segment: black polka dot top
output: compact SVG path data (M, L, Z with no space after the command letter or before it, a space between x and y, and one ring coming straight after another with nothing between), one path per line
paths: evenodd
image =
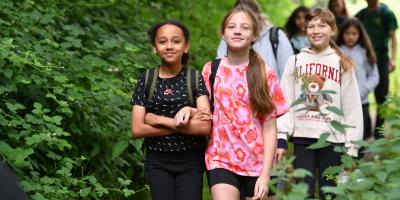
M162 78L158 77L152 98L147 103L147 93L145 90L145 73L141 74L133 94L131 102L132 106L137 105L146 107L146 112L150 112L162 116L173 118L180 109L191 104L188 97L186 78L186 68L182 68L181 72L173 78ZM180 133L172 134L172 135L148 138L145 138L144 145L144 149L152 151L164 151L162 152L171 151L185 151L193 149L193 148L204 149L205 145L205 136L191 136ZM200 74L198 91L193 91L193 96L195 100L202 95L208 95L208 92L205 86L202 76Z

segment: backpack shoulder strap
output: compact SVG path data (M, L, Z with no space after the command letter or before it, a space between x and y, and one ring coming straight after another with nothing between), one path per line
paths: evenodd
M147 97L147 102L148 104L153 95L155 88L159 72L159 68L158 66L154 68L146 70L145 75L145 89Z
M277 59L277 52L279 44L279 34L278 32L280 28L278 27L271 27L269 31L269 37L275 59Z
M195 95L192 95L194 94L192 93L197 91L199 87L199 82L198 84L199 78L199 72L193 68L187 67L186 76L187 87L188 97L190 105L195 106L196 106L195 101Z
M213 59L211 65L211 72L209 76L210 90L210 109L212 113L214 110L214 84L217 71L220 63L222 59Z

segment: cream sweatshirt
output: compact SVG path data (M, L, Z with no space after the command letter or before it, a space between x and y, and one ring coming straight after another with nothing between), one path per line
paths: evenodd
M278 133L278 138L286 139L289 137L319 138L322 133L330 133L327 141L334 143L344 143L349 155L357 156L359 146L350 142L361 140L363 135L363 124L362 107L356 79L354 69L351 69L344 72L340 65L340 58L333 48L328 48L318 53L313 52L310 48L305 48L298 54L289 58L286 65L281 81L281 85L287 101L290 105L294 103L295 105L290 108L288 113L277 119ZM346 128L344 134L333 128L330 123L334 120L353 127ZM343 116L332 111L333 106L339 109L343 112Z

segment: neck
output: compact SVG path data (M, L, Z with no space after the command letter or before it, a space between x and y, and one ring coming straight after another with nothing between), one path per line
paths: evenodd
M374 3L376 4L372 4L368 5L368 8L371 10L377 10L379 6L378 3Z
M181 63L172 64L168 64L164 63L160 66L159 76L162 78L170 78L175 76L181 71L182 67Z
M248 61L249 59L249 50L251 49L245 49L247 50L239 51L229 51L228 54L227 59L229 64L233 65L237 65L242 64Z
M322 47L316 47L318 48L314 47L310 47L312 48L310 49L316 53L319 53L323 51L328 48L329 48L329 44L328 46Z
M352 50L356 45L351 46L349 45L344 45L350 50Z

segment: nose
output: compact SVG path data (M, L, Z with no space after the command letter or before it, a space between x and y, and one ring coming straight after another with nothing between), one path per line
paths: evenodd
M241 34L240 29L240 27L236 27L234 30L234 34L236 35L240 35Z
M168 48L166 49L170 49L173 48L173 43L172 42L168 42L166 47Z
M317 86L313 84L312 86L311 84L311 88L313 88L313 89Z

